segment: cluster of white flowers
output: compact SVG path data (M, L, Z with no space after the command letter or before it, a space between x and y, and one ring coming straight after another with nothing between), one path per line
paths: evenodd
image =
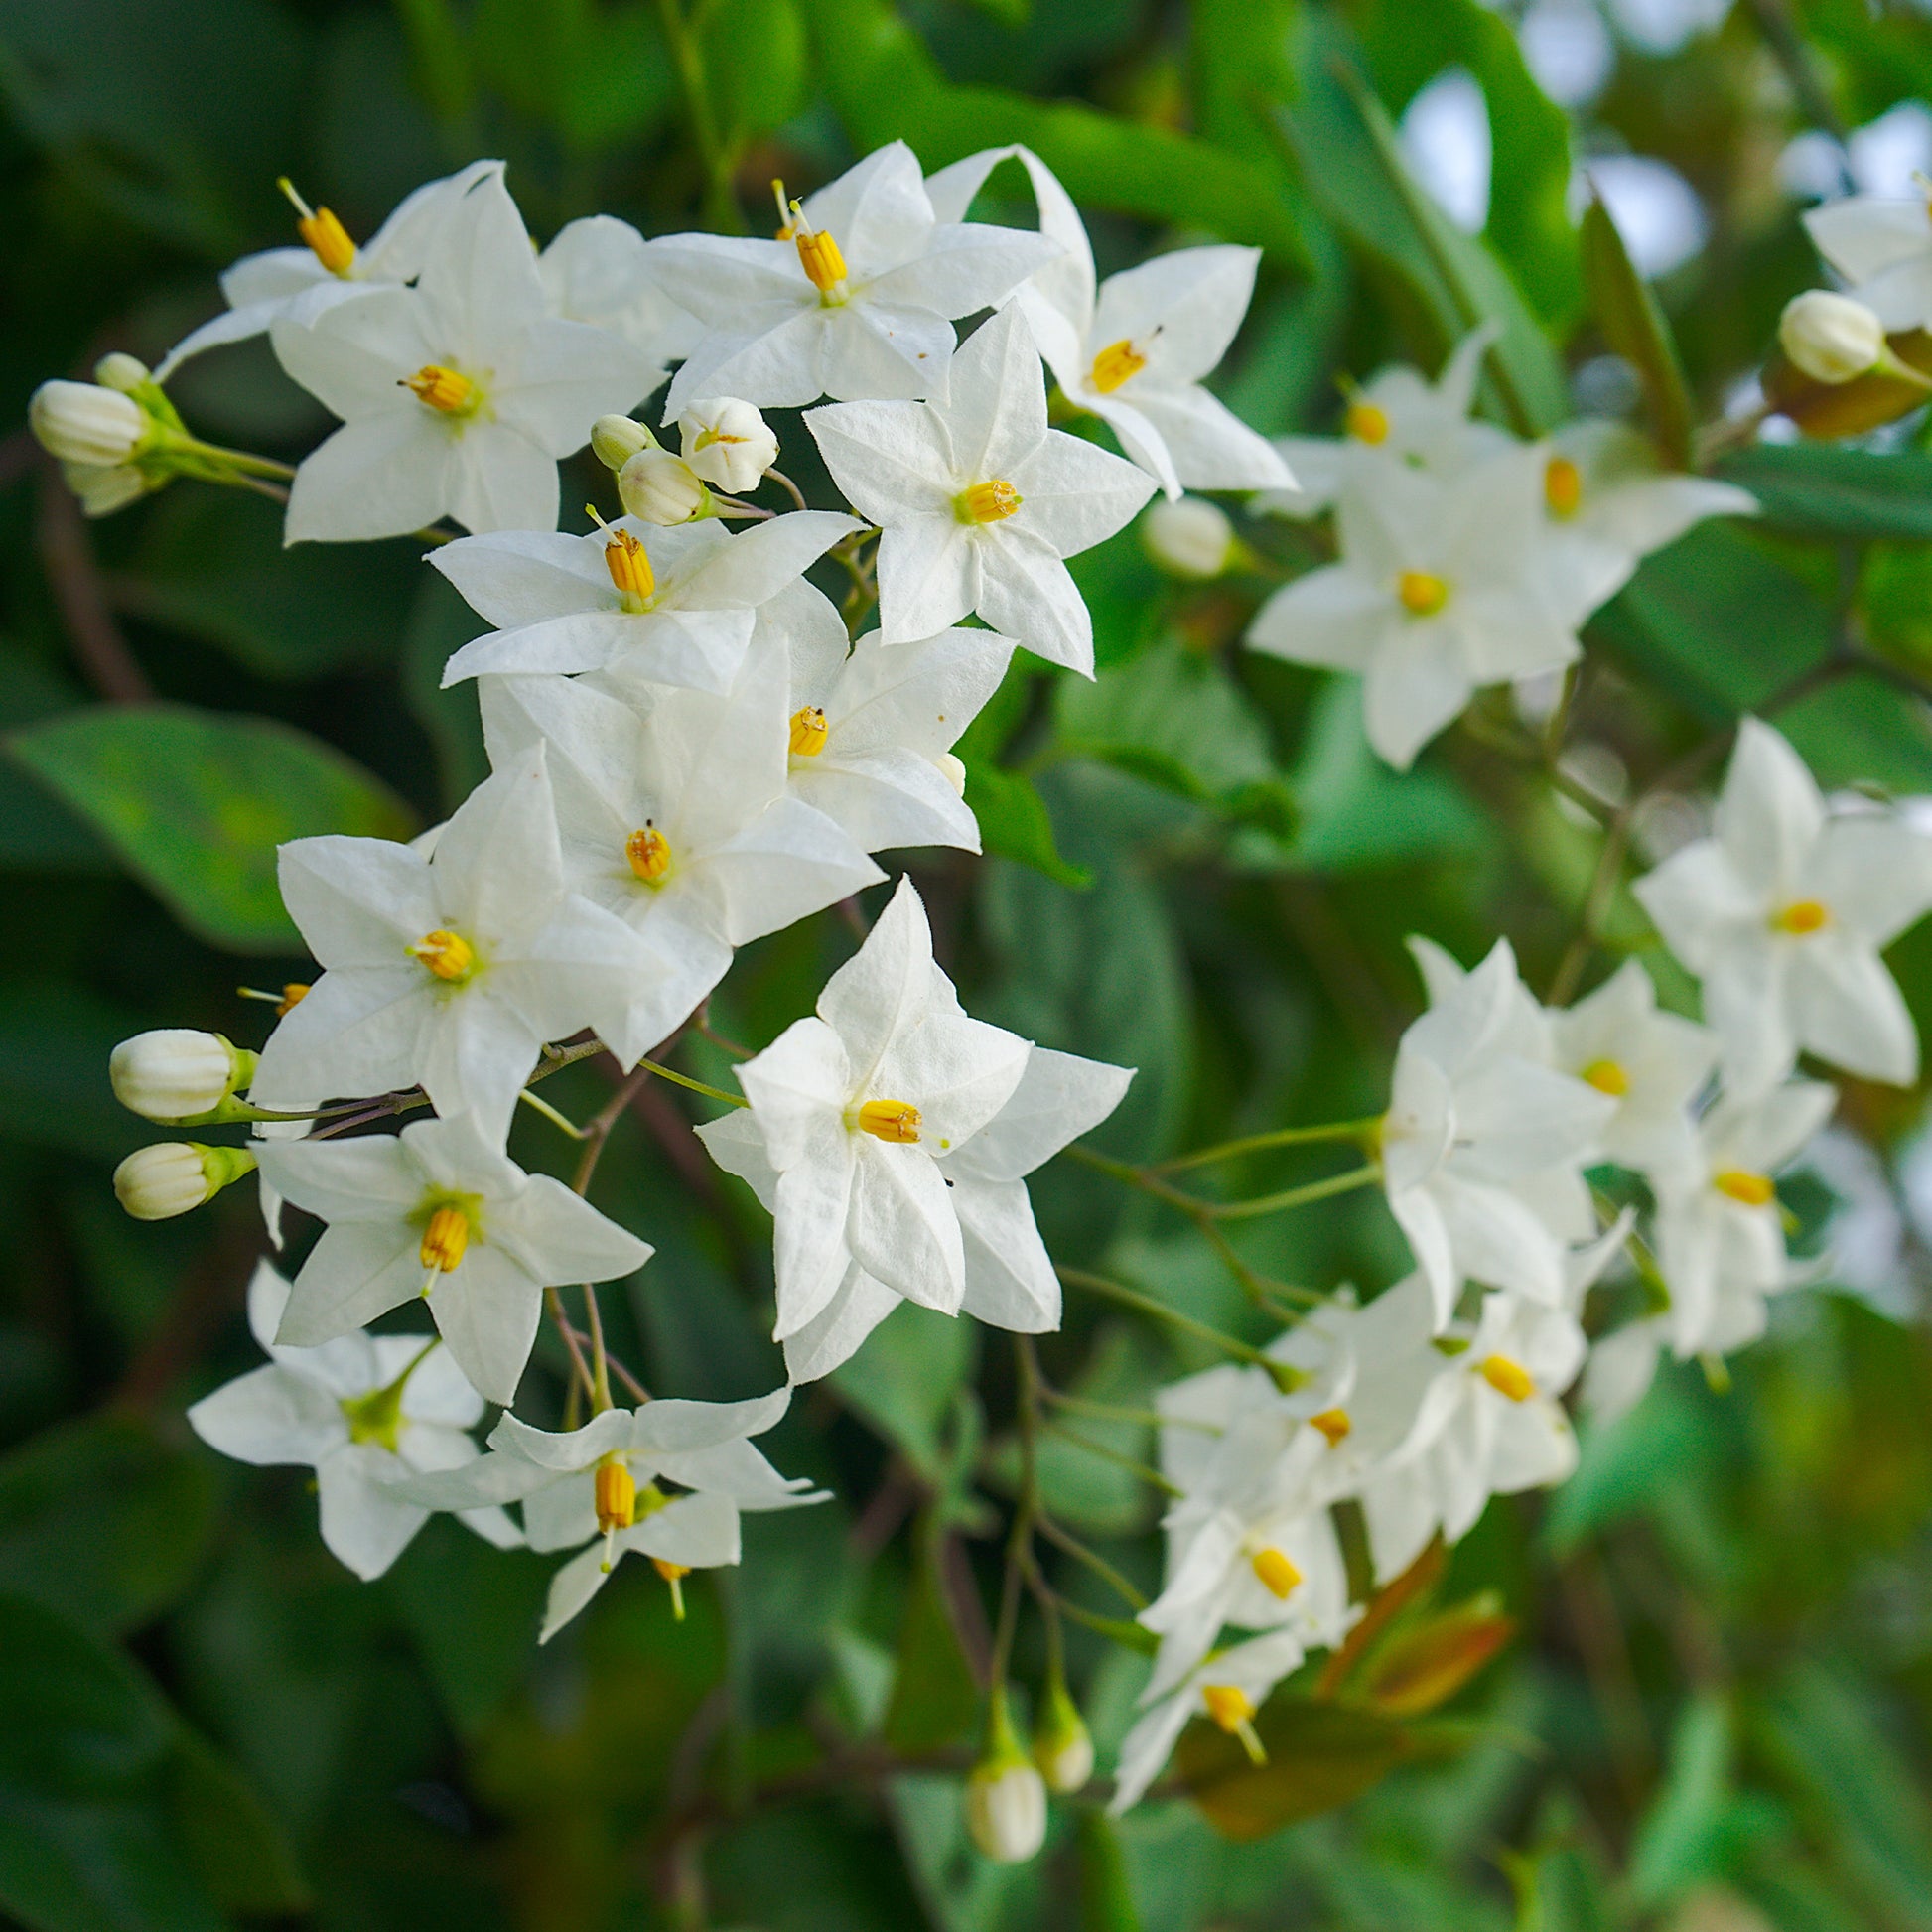
M1655 549L1703 517L1755 507L1732 486L1661 471L1635 431L1588 421L1530 445L1470 417L1488 335L1471 337L1436 383L1393 369L1352 396L1344 439L1268 445L1202 388L1249 305L1254 250L1181 248L1099 284L1079 214L1035 155L993 149L926 179L899 143L780 213L775 239L654 238L600 216L535 249L494 162L421 189L359 249L331 212L297 202L304 246L249 258L223 278L230 306L162 364L256 334L342 424L292 475L289 541L431 534L430 561L491 628L451 657L445 683L476 681L492 772L444 824L410 844L322 836L282 848L282 896L321 972L286 992L259 1055L211 1035L148 1034L115 1054L116 1091L151 1120L253 1125L248 1146L152 1146L124 1163L116 1186L135 1215L180 1213L258 1166L272 1229L286 1201L326 1225L291 1284L264 1263L248 1311L270 1362L196 1405L194 1427L227 1454L316 1468L325 1542L362 1577L380 1575L435 1509L499 1542L574 1553L553 1578L546 1640L634 1549L667 1580L740 1559L740 1513L819 1501L752 1446L785 1415L789 1387L748 1403L613 1398L599 1322L572 1329L556 1291L628 1277L652 1251L571 1189L508 1159L510 1121L548 1071L601 1050L630 1073L699 1015L740 947L880 885L879 851L980 843L955 742L1000 686L1015 647L1091 676L1092 621L1065 565L1166 492L1149 537L1186 575L1212 577L1246 554L1219 511L1180 490L1255 491L1262 510L1334 517L1339 557L1272 595L1248 635L1255 648L1363 675L1369 741L1403 767L1480 687L1568 665L1580 623ZM1168 1583L1141 1617L1159 1649L1113 1801L1134 1803L1196 1713L1260 1747L1251 1720L1273 1687L1356 1619L1331 1511L1359 1504L1380 1583L1470 1527L1490 1496L1562 1480L1577 1458L1564 1399L1587 1365L1604 1406L1628 1406L1660 1353L1721 1354L1763 1327L1765 1298L1794 1281L1774 1180L1832 1109L1830 1087L1791 1078L1800 1049L1868 1079L1912 1079L1917 1039L1877 950L1932 905L1932 845L1869 803L1831 809L1777 733L1745 721L1710 840L1677 853L1636 889L1670 947L1703 984L1707 1027L1662 1012L1636 962L1564 1011L1538 1005L1504 940L1472 971L1416 941L1430 1007L1401 1039L1387 1113L1366 1137L1416 1272L1366 1303L1342 1293L1252 1358L1160 1390ZM906 878L807 1016L737 1067L742 1093L699 1136L773 1217L776 1323L790 1385L835 1369L902 1300L1028 1335L1059 1325L1061 1284L1035 1226L1025 1177L1114 1111L1131 1076L970 1019L938 964L919 893ZM191 439L148 372L120 357L98 385L47 384L35 423L93 510L240 459ZM996 1856L1029 1856L1045 1828L1040 1774L1018 1749L996 1687L989 1756L972 1783L974 1829ZM574 1364L561 1433L512 1414L547 1309ZM559 532L558 461L590 444L624 510L584 536ZM761 409L813 405L802 419L847 508L807 508ZM1056 1679L1035 1752L1055 1790L1086 1782L1092 1746ZM1584 1298L1626 1250L1640 1259L1647 1311L1591 1344ZM1033 184L1037 233L964 219L992 168L1015 158ZM1645 1184L1651 1224L1603 1209L1586 1172L1614 1166ZM1048 425L1048 371L1063 404L1109 427L1128 459ZM420 1300L437 1333L369 1335L367 1323ZM661 413L677 451L629 415L677 364ZM844 615L806 575L826 558L852 580ZM393 1134L358 1131L419 1106L434 1114Z

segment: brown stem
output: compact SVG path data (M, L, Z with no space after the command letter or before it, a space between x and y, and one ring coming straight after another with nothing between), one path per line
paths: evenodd
M130 650L112 615L105 586L78 501L50 462L44 470L39 487L36 532L42 563L78 662L92 688L111 703L148 704L156 698L154 687Z

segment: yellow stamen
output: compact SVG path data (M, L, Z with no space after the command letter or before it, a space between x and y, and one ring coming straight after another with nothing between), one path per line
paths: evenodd
M1352 1431L1352 1421L1343 1409L1335 1408L1320 1412L1309 1418L1310 1425L1325 1437L1331 1448L1338 1446Z
M308 983L290 982L282 986L280 999L276 1003L277 1018L284 1017L307 996L312 988Z
M1110 394L1119 388L1146 366L1148 358L1137 350L1131 340L1123 339L1100 350L1095 357L1091 369L1091 380L1094 388L1103 394Z
M1405 570L1399 577L1397 589L1400 602L1410 614L1417 617L1433 616L1442 610L1449 595L1449 585L1441 577L1423 571Z
M1589 1064L1583 1070L1582 1077L1585 1082L1603 1094L1615 1098L1622 1098L1629 1091L1629 1077L1625 1068L1618 1062L1608 1059L1600 1059Z
M622 1458L614 1454L598 1462L594 1475L594 1499L599 1530L606 1534L631 1527L636 1516L636 1486L630 1470Z
M1480 1365L1480 1374L1492 1388L1512 1402L1521 1403L1535 1393L1535 1383L1528 1371L1515 1361L1500 1355L1490 1355Z
M479 400L477 385L467 376L443 365L429 364L420 369L412 376L400 379L400 385L409 388L424 405L446 415L464 414L474 408Z
M858 1111L856 1123L859 1129L884 1142L895 1144L911 1144L920 1141L921 1114L916 1106L894 1100L872 1100L863 1104Z
M632 832L625 842L625 855L632 873L640 882L654 886L660 884L671 868L672 856L668 840L647 820L645 826Z
M1790 903L1773 916L1771 923L1774 929L1792 936L1809 936L1821 930L1831 922L1831 910L1820 900L1806 899Z
M277 186L296 208L298 233L327 271L339 277L345 276L354 263L356 249L340 220L329 207L311 208L286 177L278 178Z
M446 1204L436 1208L429 1218L420 1246L419 1257L422 1266L433 1273L450 1274L460 1265L467 1251L471 1233L470 1217L462 1208Z
M446 929L436 929L406 950L420 960L435 977L447 983L459 984L467 980L475 965L474 949L463 937Z
M1344 424L1347 435L1372 446L1382 444L1390 434L1390 423L1386 412L1376 404L1361 399L1350 403L1345 413Z
M819 755L827 742L828 730L825 714L821 707L807 706L801 708L791 716L789 732L789 751L791 755L810 758Z
M780 224L773 238L781 241L794 239L797 229L789 209L782 180L774 178L770 184L777 206Z
M1719 1191L1739 1204L1754 1208L1768 1205L1775 1199L1775 1184L1770 1176L1749 1171L1737 1170L1724 1170L1713 1175L1713 1184Z
M1583 482L1579 468L1572 460L1558 455L1547 462L1545 474L1545 500L1552 514L1565 520L1575 515L1580 507L1583 493Z
M680 1580L690 1574L690 1567L678 1564L666 1559L653 1558L652 1562L659 1575L669 1586L673 1603L675 1621L683 1621L685 1617L685 1608Z
M1272 1594L1281 1599L1288 1598L1303 1580L1303 1574L1280 1549L1268 1546L1252 1557L1252 1567L1257 1578Z
M640 609L655 593L654 573L647 553L638 539L627 530L615 529L605 547L605 559L612 582L629 609L632 599Z
M962 523L983 524L1008 518L1020 508L1024 499L1012 483L1003 480L989 480L972 485L960 493L955 501L956 514Z
M1239 1738L1251 1762L1257 1766L1267 1763L1267 1754L1253 1726L1255 1708L1246 1694L1239 1687L1228 1685L1205 1685L1202 1690L1203 1702L1212 1721L1225 1731Z
M847 268L837 242L828 231L811 229L798 202L790 202L793 230L791 236L804 272L823 300L841 301Z

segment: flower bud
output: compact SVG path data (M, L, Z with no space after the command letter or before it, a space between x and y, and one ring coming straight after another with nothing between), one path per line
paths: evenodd
M157 1123L174 1124L217 1110L252 1075L255 1054L237 1049L220 1035L185 1029L148 1031L116 1045L109 1059L109 1076L116 1098L131 1111Z
M226 1185L255 1169L257 1157L246 1148L212 1147L187 1143L161 1143L139 1149L120 1164L112 1177L116 1195L126 1212L140 1221L172 1218L200 1206Z
M1874 369L1886 355L1886 340L1882 324L1873 312L1855 299L1817 288L1796 296L1784 309L1779 326L1779 341L1789 361L1813 380L1833 385L1849 382Z
M692 401L678 417L684 458L694 472L708 483L736 494L753 489L778 457L778 441L755 405L734 397L712 397Z
M1175 501L1158 500L1147 512L1143 522L1143 539L1150 555L1159 567L1182 579L1206 580L1221 576L1230 566L1237 545L1230 519L1214 504L1189 495Z
M656 447L638 452L624 463L619 475L619 491L626 511L643 521L662 526L681 524L702 513L709 499L704 483L681 458Z
M1057 1673L1049 1681L1044 1705L1036 1723L1032 1747L1033 1759L1049 1791L1064 1795L1081 1791L1092 1776L1095 1754L1090 1732Z
M1046 1788L1039 1772L1016 1750L1009 1758L985 1758L969 1775L965 1799L967 1828L976 1846L990 1859L1003 1863L1020 1863L1035 1856L1043 1843L1046 1821Z
M121 351L114 351L101 356L93 371L95 382L110 390L130 395L153 379L150 369L135 356Z
M151 426L148 416L134 400L116 390L89 383L54 380L43 383L31 398L29 414L33 435L51 454L62 461L98 466L120 465L132 458L149 441Z
M158 485L133 465L100 465L67 462L62 465L63 477L69 487L79 500L84 514L90 518L105 516L131 503Z
M658 447L653 432L645 425L623 415L608 414L599 418L593 426L591 441L593 452L606 467L614 471L621 471L628 460L642 451Z

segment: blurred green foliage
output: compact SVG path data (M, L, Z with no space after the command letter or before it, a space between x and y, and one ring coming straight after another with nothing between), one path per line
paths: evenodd
M1355 1703L1272 1708L1273 1775L1190 1737L1202 1802L1151 1801L1122 1825L1062 1807L1042 1861L1007 1871L966 1848L958 1813L1001 1495L1013 1481L1011 1365L996 1338L908 1308L784 1423L774 1452L841 1500L749 1525L744 1570L691 1582L682 1625L653 1580L623 1574L550 1651L533 1646L546 1565L435 1522L380 1585L360 1587L321 1549L301 1477L222 1464L185 1432L185 1404L250 1360L240 1291L263 1238L247 1199L155 1228L120 1218L106 1176L142 1133L107 1094L106 1049L142 1025L261 1032L233 988L304 976L273 891L272 845L312 830L407 833L444 815L483 768L471 695L436 688L469 618L406 544L282 552L268 506L188 485L89 529L19 427L0 441L0 847L11 932L0 967L0 1916L38 1932L192 1932L251 1924L579 1932L641 1925L961 1932L1302 1927L1327 1932L1929 1932L1932 1905L1932 1372L1916 1234L1880 1284L1792 1297L1722 1395L1694 1367L1668 1372L1554 1499L1502 1499L1363 1665ZM1645 420L1675 456L1764 351L1779 307L1815 270L1768 158L1824 115L1855 125L1932 89L1932 18L1860 0L1759 0L1667 57L1628 43L1592 106L1567 114L1537 88L1506 13L1468 0L0 0L0 415L18 425L33 385L121 347L152 358L214 306L213 271L284 234L283 172L365 231L419 179L497 153L536 232L602 209L653 230L758 223L769 176L806 186L899 135L932 167L997 141L1033 144L1091 214L1103 272L1180 237L1260 245L1263 282L1224 389L1265 430L1330 428L1342 375L1402 354L1430 367L1479 318L1503 329L1486 407L1524 432L1558 421L1605 352L1625 358ZM1097 622L1097 684L1018 670L963 747L993 860L915 857L942 946L976 1013L1141 1073L1101 1143L1125 1157L1378 1105L1394 1035L1421 1001L1400 941L1426 930L1467 959L1505 931L1540 985L1575 931L1596 838L1465 729L1399 779L1370 758L1352 702L1306 673L1231 648L1265 582L1164 588L1128 533L1078 565ZM1727 466L1766 505L1758 527L1708 526L1654 560L1594 624L1576 733L1644 779L1839 647L1846 623L1920 668L1932 647L1928 459L1883 448L1752 450ZM654 1092L612 1142L598 1195L659 1250L606 1318L653 1387L722 1399L775 1382L764 1226L694 1152L681 1097ZM1035 1183L1049 1242L1243 1334L1256 1318L1198 1240L1080 1170ZM1923 707L1879 679L1822 687L1780 717L1824 781L1931 790ZM1710 238L1652 294L1599 208L1574 219L1574 163L1624 149L1669 160L1703 196ZM1494 188L1481 234L1459 231L1396 159L1394 120L1449 66L1472 74L1489 114ZM258 343L191 366L176 393L201 434L293 457L323 425ZM1205 1359L1165 1331L1079 1300L1042 1353L1061 1386L1115 1401ZM1403 1256L1376 1208L1352 1200L1242 1233L1248 1259L1287 1280L1387 1282ZM804 1009L850 941L826 919L748 948L713 1010L724 1034L761 1042ZM1041 1476L1058 1515L1146 1585L1155 1500L1125 1468L1053 1442ZM1140 1681L1136 1657L1076 1630L1069 1666L1107 1761ZM1880 1204L1919 1131L1920 1097L1852 1092L1851 1116L1886 1152ZM1917 935L1894 960L1922 1027L1932 1018L1932 941ZM1057 1585L1102 1617L1118 1604L1056 1556ZM582 1066L545 1091L587 1111L601 1080ZM556 1167L557 1147L524 1121L518 1158ZM1117 1453L1145 1452L1134 1424L1090 1427ZM679 1051L708 1080L727 1062L697 1039ZM882 1742L917 1767L878 1776Z

